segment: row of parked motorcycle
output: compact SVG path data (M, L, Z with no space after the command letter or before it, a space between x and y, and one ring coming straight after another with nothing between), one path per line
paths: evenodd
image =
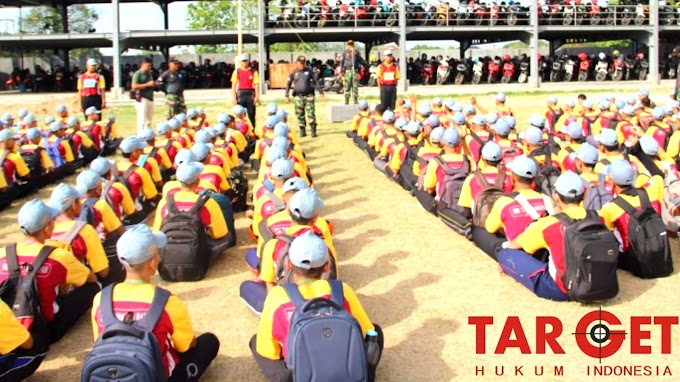
M398 26L399 14L398 2L391 0L358 0L354 2L339 2L331 6L326 0L315 2L282 0L279 5L281 10L279 15L270 17L267 27L285 28L289 27L304 28L310 27L383 26ZM437 5L427 2L406 1L406 22L408 26L425 26L500 25L530 25L531 7L510 1L477 2L473 1L456 1L456 6L447 1L442 1ZM551 0L538 7L538 20L541 25L644 25L649 23L649 2L622 0L616 5L600 6L596 0L592 3L555 0ZM680 24L680 9L669 5L659 7L659 20L664 25Z
M453 59L445 59L441 56L428 58L424 53L422 57L416 60L410 59L407 65L407 78L411 84L440 85L451 83L458 85L464 84L526 82L530 75L530 63L527 55L515 56L506 55L472 60L468 59L457 60ZM613 58L603 54L588 56L585 52L574 56L568 55L549 57L538 56L540 81L561 82L594 80L599 81L610 80L614 81L645 80L649 71L649 64L642 52L633 57L628 57L618 54ZM342 93L343 87L339 64L330 60L317 70L317 75L322 76L325 90ZM375 86L377 82L377 69L380 63L375 61L368 66L363 66L358 74L360 84L366 86ZM678 63L669 61L661 66L667 76L674 77L675 72L669 68L676 68Z

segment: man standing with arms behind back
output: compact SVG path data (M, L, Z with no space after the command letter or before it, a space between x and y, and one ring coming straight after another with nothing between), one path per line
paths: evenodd
M174 116L186 112L186 108L183 96L184 86L184 79L181 73L178 71L179 67L179 61L175 58L170 60L168 69L161 74L157 80L158 85L163 86L166 94L165 99L166 111L165 115L167 120L171 119Z
M86 65L86 72L82 74L78 79L77 88L80 99L81 108L83 112L91 106L95 106L99 110L106 108L105 97L105 78L96 72L97 66L97 61L94 59L88 59Z
M381 103L385 109L394 111L397 97L397 83L400 78L400 72L398 66L394 62L393 51L388 49L384 51L384 62L379 65L377 69L377 83L379 90Z
M355 49L353 40L348 40L347 45L347 50L342 54L341 68L344 81L345 91L345 105L349 104L350 94L350 89L352 93L354 104L358 104L358 80L357 73L365 62L361 56Z
M256 108L259 101L259 75L257 71L253 70L250 66L249 54L241 54L239 66L233 73L231 78L232 86L232 102L234 106L238 104L246 108L249 119L253 127L255 126Z
M152 67L152 61L148 58L144 58L138 71L134 73L132 80L131 88L136 91L136 100L135 107L137 114L137 135L141 135L145 125L152 125L154 108L153 99L153 94L155 86L155 82L151 71Z
M321 98L325 99L323 88L310 67L306 66L306 58L303 56L299 56L296 62L296 68L291 72L285 88L285 102L290 102L289 93L291 84L294 84L293 94L295 98L295 104L296 114L300 130L300 137L306 137L306 114L309 118L309 122L311 130L311 136L316 138L317 134L316 129L317 125L315 115L315 89L319 91Z

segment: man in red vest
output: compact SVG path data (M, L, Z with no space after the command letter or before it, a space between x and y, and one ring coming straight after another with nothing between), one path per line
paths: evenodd
M77 85L77 90L80 97L81 107L83 112L89 107L93 106L98 110L102 110L106 108L105 97L105 78L97 72L97 61L94 59L88 59L86 67L86 72L79 77Z
M259 101L259 73L251 67L248 53L240 55L240 66L233 72L231 80L232 84L232 101L234 105L238 104L246 108L251 125L255 126L255 117L256 107Z
M381 103L386 110L388 109L394 111L397 95L397 83L400 78L400 73L398 65L394 61L392 50L385 50L384 55L384 62L379 65L377 71L377 83L380 93L380 97Z

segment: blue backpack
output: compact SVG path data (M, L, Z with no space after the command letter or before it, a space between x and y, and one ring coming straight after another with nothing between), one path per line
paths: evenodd
M58 138L53 144L50 144L47 138L48 137L44 137L44 141L45 149L53 163L55 169L59 168L65 164L64 158L62 156L59 150L59 147L62 141L62 138Z
M293 372L295 382L328 381L368 381L367 362L362 331L357 321L348 311L344 310L343 283L337 280L329 280L331 291L330 299L322 297L315 298L308 301L301 295L296 284L282 285L296 309L291 318L287 344L286 366Z
M101 198L94 197L90 197L85 200L82 204L82 208L80 216L77 217L76 220L84 222L94 227L95 223L95 217L94 204Z
M155 336L152 331L163 313L170 294L167 290L157 287L150 308L140 321L123 322L117 319L114 313L112 298L114 283L101 290L101 296L100 309L104 326L104 330L85 359L81 375L81 382L121 381L140 382L167 382L167 377L159 345Z

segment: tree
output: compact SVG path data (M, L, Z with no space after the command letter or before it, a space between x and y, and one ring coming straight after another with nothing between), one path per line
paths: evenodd
M38 34L44 34L63 33L62 26L62 17L55 8L46 6L31 7L27 15L22 18L21 23L21 33ZM75 33L90 33L94 32L94 25L99 17L95 10L82 4L70 5L67 10L68 20L68 32Z
M237 27L238 14L236 1L230 0L222 0L218 1L200 1L188 5L188 27L193 30L235 30ZM271 46L271 52L311 52L324 50L328 44L308 43L301 42L299 43L279 43ZM256 29L258 26L258 5L257 0L242 0L242 29ZM219 53L232 52L236 51L236 45L204 45L195 47L195 52L199 54L204 53ZM257 51L256 47L244 46L243 51Z
M229 0L223 0L219 1L200 1L188 5L188 27L193 30L207 30L236 29L238 17L237 2ZM257 0L242 0L242 29L252 29L257 28L258 14L258 7ZM222 53L236 50L234 48L226 45L204 45L195 47L196 53Z

